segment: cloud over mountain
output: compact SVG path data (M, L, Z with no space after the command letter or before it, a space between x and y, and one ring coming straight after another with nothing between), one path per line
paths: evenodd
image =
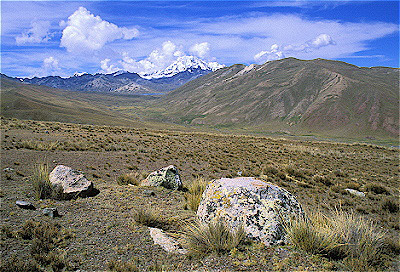
M307 53L312 52L319 49L319 48L324 47L330 45L334 45L337 43L327 34L320 34L315 38L302 44L291 44L283 46L279 46L278 44L272 44L270 51L262 51L258 53L254 56L255 61L259 63L264 63L262 62L285 58L287 54L295 54L300 52Z
M31 23L31 27L30 29L25 31L21 34L15 38L16 44L18 45L22 45L32 43L40 43L48 41L50 39L49 34L50 22L48 21L34 21Z
M79 52L84 51L99 50L107 43L119 39L130 40L139 35L139 31L135 28L118 27L117 25L104 20L99 16L94 15L84 7L80 7L69 17L67 22L62 21L59 26L65 26L62 35L60 47L64 47L70 52Z

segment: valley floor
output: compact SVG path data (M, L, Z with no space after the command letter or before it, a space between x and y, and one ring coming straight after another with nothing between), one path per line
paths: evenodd
M244 176L257 176L285 188L296 196L306 210L320 209L324 212L338 208L359 214L373 221L386 231L388 238L395 246L399 239L398 182L399 150L364 144L348 144L255 137L183 132L150 129L83 125L10 119L1 119L1 214L2 224L1 251L2 266L14 257L24 260L31 260L30 248L32 241L5 234L5 229L18 230L29 220L40 222L55 222L71 232L71 237L65 245L59 249L72 269L77 267L83 271L106 271L113 260L132 263L139 270L196 271L256 271L331 270L344 269L338 262L298 251L289 245L268 248L258 244L250 245L238 252L233 251L220 256L211 254L204 257L188 256L167 253L152 241L147 227L136 224L132 218L134 211L143 207L156 211L168 222L167 231L174 233L195 217L195 212L186 209L183 192L151 187L156 196L148 196L145 191L149 188L117 184L117 177L132 171L150 172L171 164L177 165L185 187L196 177L202 176L207 180L223 177L237 176L239 171ZM66 201L46 200L36 200L30 180L35 164L47 162L50 172L57 164L63 164L84 172L100 192L97 196ZM28 200L38 208L57 207L62 217L52 218L43 216L40 211L22 210L15 205L16 200ZM366 193L365 198L349 194L345 188L355 189ZM391 260L384 263L383 269L396 270L395 263ZM397 210L388 208L387 202L395 203Z

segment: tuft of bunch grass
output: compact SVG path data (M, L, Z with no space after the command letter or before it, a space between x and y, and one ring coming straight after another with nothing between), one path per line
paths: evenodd
M168 222L162 218L160 214L152 210L147 209L143 208L138 208L133 214L133 218L136 223L142 225L144 225L150 227L165 229L168 224Z
M315 254L319 254L337 260L341 260L346 268L353 271L365 271L377 268L382 263L385 243L384 244L385 234L375 226L372 222L354 214L336 210L336 211L327 216L318 211L309 214L309 219L303 218L298 218L293 220L285 226L288 240L299 249Z
M225 253L237 247L245 239L246 235L242 226L233 229L226 221L220 218L217 218L208 223L205 223L198 221L188 225L184 230L182 234L182 243L190 252L195 254L218 253Z
M39 199L44 199L51 198L52 196L53 187L49 179L48 165L45 163L39 163L35 165L33 174L31 180L33 184L34 189L36 198Z
M187 192L185 192L184 196L186 200L186 207L196 212L201 201L202 195L208 183L204 178L200 177L199 177L195 179L194 179L190 185Z
M315 212L310 214L308 218L306 217L301 217L294 219L287 224L283 225L287 234L287 239L299 249L300 249L313 254L325 255L329 255L334 249L340 246L339 237L334 233L330 229L330 223L328 218L320 212Z
M129 184L138 186L142 180L143 180L147 177L147 173L143 172L135 171L132 172L127 174L119 175L121 176L117 177L117 183L120 185L127 185Z

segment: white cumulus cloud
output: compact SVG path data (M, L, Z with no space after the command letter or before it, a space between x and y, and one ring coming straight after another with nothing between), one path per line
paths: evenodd
M170 41L167 41L162 44L161 48L156 49L151 52L144 60L136 61L130 57L125 52L121 61L119 61L120 65L122 66L124 70L132 72L139 72L145 74L151 73L165 68L173 62L179 57L185 55L181 47L177 45Z
M49 21L33 21L31 24L31 28L20 35L16 37L16 43L17 45L21 45L33 43L40 43L48 41L50 39L49 35L50 23Z
M206 58L208 55L210 51L210 45L208 42L205 42L201 43L197 43L191 47L189 51L194 55L195 55L201 58Z
M52 56L45 58L42 63L41 67L36 70L34 76L41 77L53 75L58 75L61 71L61 69L59 65L59 60L56 58Z
M102 19L98 16L94 15L84 7L80 7L69 17L67 22L61 22L60 25L65 27L62 33L61 46L66 48L70 52L78 52L96 50L102 49L105 44L118 39L122 39L129 40L139 35L139 31L135 28L118 27L118 26Z
M321 34L311 40L301 44L295 44L283 45L281 46L277 44L272 45L269 51L262 51L258 53L254 56L255 62L262 63L266 61L281 59L299 52L312 52L326 46L332 45L336 45L336 43L329 34Z
M109 59L105 59L100 62L102 71L107 74L116 72L120 70L120 69L113 64L110 64L111 60Z

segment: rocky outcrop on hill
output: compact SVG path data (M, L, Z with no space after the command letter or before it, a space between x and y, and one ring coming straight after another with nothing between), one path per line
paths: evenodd
M262 242L267 245L279 244L285 241L283 225L285 220L287 221L296 216L305 216L302 208L294 196L284 189L266 182L250 177L241 177L237 178L223 178L210 182L203 194L201 202L197 211L197 215L202 222L208 222L220 218L224 220L234 228L242 225L248 237Z

